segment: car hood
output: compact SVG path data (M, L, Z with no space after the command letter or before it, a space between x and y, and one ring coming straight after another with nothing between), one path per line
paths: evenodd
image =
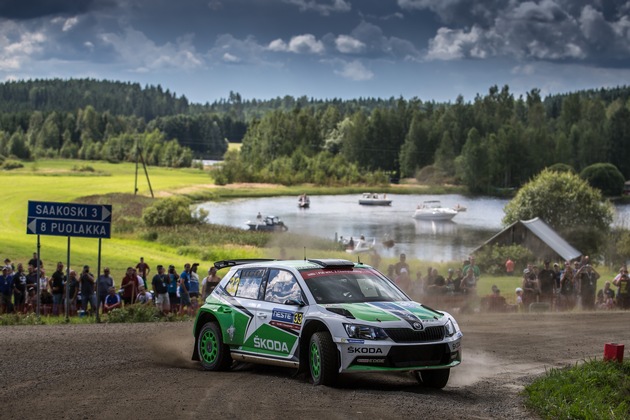
M329 311L349 318L352 317L360 321L375 322L400 321L434 320L442 318L443 314L427 308L416 302L408 301L401 301L399 302L380 302L358 303L326 304L320 306Z

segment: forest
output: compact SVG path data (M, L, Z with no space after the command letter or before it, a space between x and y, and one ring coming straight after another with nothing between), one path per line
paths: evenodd
M305 182L332 185L387 182L390 177L411 177L463 184L473 193L488 193L494 190L517 188L546 167L561 163L579 173L593 164L606 162L615 165L625 180L630 177L630 87L590 90L543 97L537 88L517 97L507 87L490 86L487 93L467 102L460 96L452 103L399 98L318 99L287 96L269 100L244 100L239 93L230 92L229 97L204 104L195 104L159 86L142 86L138 84L87 79L12 81L0 84L0 155L7 158L28 159L55 157L116 161L135 160L139 150L149 164L167 166L190 166L194 158L226 159L215 175L218 183L241 181L279 182L287 185ZM227 151L228 142L242 142L241 151Z

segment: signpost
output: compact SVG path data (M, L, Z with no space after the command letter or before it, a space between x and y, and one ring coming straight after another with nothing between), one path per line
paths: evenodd
M111 238L111 221L112 205L79 204L29 201L28 205L27 234L79 237L106 238Z
M97 278L100 274L101 248L101 238L111 238L111 225L112 205L105 205L28 201L27 234L37 234L37 256L39 262L40 246L40 235L64 236L68 237L67 280L70 278L70 237L99 238L99 244ZM37 308L37 316L40 314L40 290L37 286L38 301ZM66 286L66 318L68 318L68 290ZM96 310L97 322L99 319L99 310L100 302L98 302ZM38 261L37 274L39 283L40 269Z

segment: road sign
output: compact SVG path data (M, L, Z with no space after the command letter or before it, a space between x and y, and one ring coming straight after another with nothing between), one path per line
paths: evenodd
M80 204L28 201L27 234L80 237L105 238L111 238L111 219L112 205Z

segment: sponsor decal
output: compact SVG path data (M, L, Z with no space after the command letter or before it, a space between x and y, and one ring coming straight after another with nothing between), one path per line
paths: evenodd
M231 325L227 330L228 336L229 334L230 341L233 341L234 337L234 334L236 330L234 326L235 325Z
M380 364L384 364L385 363L385 359L383 358L375 359L357 358L356 361L358 363Z
M284 330L299 331L301 328L303 320L303 313L290 311L274 308L272 311L272 318L269 324Z
M254 339L254 347L266 350L288 353L289 351L287 344L284 342L279 341L270 339L266 339L255 336Z
M381 348L369 347L356 347L350 346L352 347L348 347L348 353L351 354L382 354L383 352Z

